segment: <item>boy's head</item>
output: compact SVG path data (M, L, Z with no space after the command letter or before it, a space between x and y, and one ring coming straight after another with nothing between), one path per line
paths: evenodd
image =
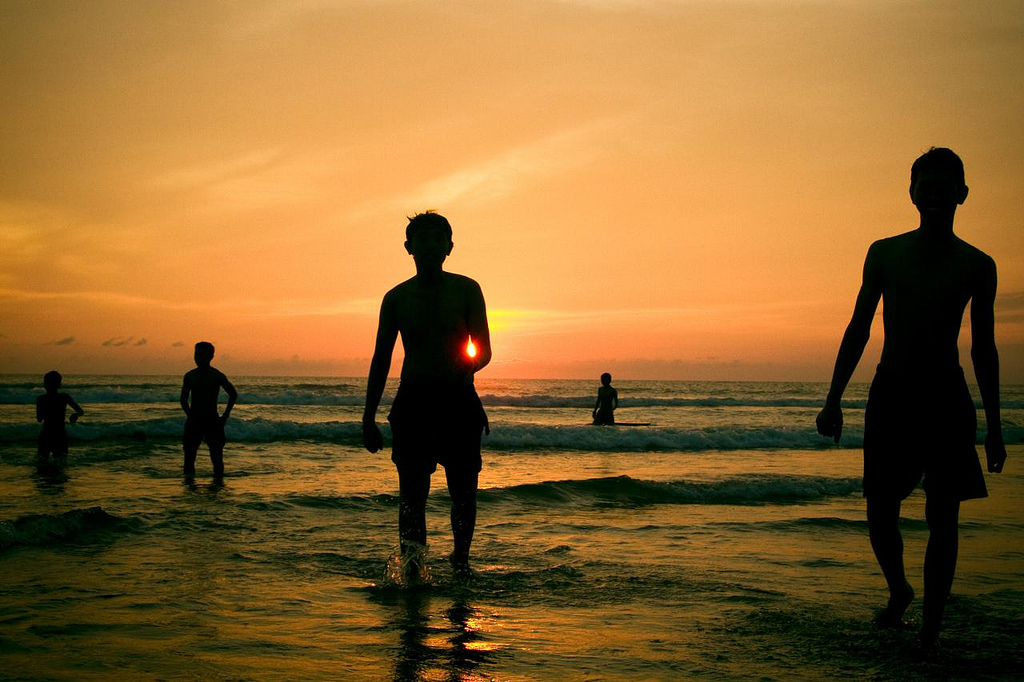
M204 341L202 341L195 344L194 351L194 360L198 366L209 366L215 354L215 349L212 343Z
M965 183L965 175L963 162L957 154L948 148L933 147L913 162L911 171L910 194L913 202L923 213L930 213L954 210L956 206L962 204L967 197L968 189Z
M44 388L48 391L55 391L60 388L62 381L62 375L58 372L54 370L46 373L44 376L43 381Z
M612 378L610 373L603 373L600 377L601 383L606 386L610 384Z
M430 267L439 267L450 253L454 245L452 241L452 229L447 219L443 216L433 211L429 210L411 217L406 228L406 237L405 248L418 264Z

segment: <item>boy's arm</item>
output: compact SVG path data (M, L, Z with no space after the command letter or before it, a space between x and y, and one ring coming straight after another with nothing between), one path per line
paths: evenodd
M233 407L237 401L238 395L237 391L233 385L222 372L220 376L221 382L221 386L225 391L228 397L228 400L224 411L221 416L222 423L226 423Z
M824 407L816 418L817 430L821 435L833 437L837 444L840 439L843 422L841 407L841 398L860 359L870 336L870 329L881 294L882 279L879 246L877 242L869 248L864 267L862 284L858 294L851 320L845 332L839 348L828 395Z
M617 409L618 407L618 397L617 390L613 388L612 391L612 397L613 409Z
M44 422L44 411L43 406L45 395L41 395L37 396L36 405L36 414L37 422Z
M189 402L189 398L191 390L188 373L184 377L180 397L180 404L187 417L191 412Z
M74 413L69 418L70 423L76 423L79 417L83 415L84 411L74 399L69 395L65 394L68 406L72 407Z
M376 452L383 447L383 437L376 423L375 418L386 382L392 359L393 351L398 332L394 301L391 292L382 301L374 353L370 365L362 424L364 447L371 452Z
M1001 426L999 386L999 361L994 335L994 301L996 290L996 269L993 261L986 257L979 288L972 297L971 310L972 347L971 354L976 378L983 403L987 427L985 446L988 472L1000 473L1007 457Z
M491 361L492 355L485 301L479 284L473 280L469 298L469 307L467 317L469 332L473 339L478 351L476 356L472 358L470 371L474 373L484 368Z

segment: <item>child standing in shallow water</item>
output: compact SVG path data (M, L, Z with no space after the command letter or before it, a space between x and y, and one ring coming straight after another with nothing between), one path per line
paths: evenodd
M38 439L38 462L40 466L47 464L52 454L55 462L64 462L68 453L68 436L65 425L66 410L69 405L74 411L68 420L73 424L85 412L72 397L66 393L59 392L62 382L62 375L56 371L50 371L44 377L43 383L46 393L37 397L36 406L36 418L43 426Z

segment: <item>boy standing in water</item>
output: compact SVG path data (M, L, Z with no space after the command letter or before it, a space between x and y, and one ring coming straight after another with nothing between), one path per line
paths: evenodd
M902 538L898 526L901 503L924 477L929 538L925 556L922 643L935 643L955 572L958 548L958 516L960 501L988 495L975 448L976 413L959 361L957 341L965 308L971 303L972 358L987 422L985 448L989 472L1001 472L1006 456L1000 421L998 359L994 336L995 264L990 257L953 234L954 213L968 195L961 159L949 149L933 148L916 160L911 169L910 195L921 216L918 229L873 243L867 253L861 287L851 321L841 343L827 400L817 419L818 432L839 441L842 426L841 397L864 350L879 299L883 300L884 345L866 406L864 433L864 483L870 542L891 594L887 605L875 619L880 626L898 626L915 593L905 577Z
M592 413L594 425L614 425L614 410L618 407L617 390L611 384L611 377L610 373L603 373L600 378L602 384L598 390L597 398L594 409Z
M383 297L375 348L369 372L362 431L364 445L372 454L383 447L383 438L374 418L384 389L397 336L401 334L404 354L399 387L388 418L393 436L392 459L397 468L400 488L399 533L404 575L415 576L422 570L422 552L426 544L425 508L430 486L430 478L439 463L444 467L450 497L454 550L449 560L458 574L469 573L469 554L475 526L478 477L481 466L481 436L487 428L486 416L474 387L474 374L490 362L491 352L485 304L479 284L468 277L443 271L443 264L453 247L451 226L445 217L430 211L411 217L406 228L405 250L414 258L416 276L397 285Z
M36 413L37 421L43 424L38 440L38 465L44 466L52 453L55 463L62 463L68 454L69 440L65 425L66 408L70 406L75 411L69 418L70 423L75 424L84 411L69 394L59 392L62 382L62 375L56 371L50 371L44 375L43 383L46 393L36 397Z
M185 374L181 391L180 404L187 416L183 437L184 459L184 476L191 479L195 474L195 462L199 446L205 440L208 446L215 479L222 479L224 474L223 451L226 442L224 426L237 399L237 391L225 375L211 365L215 352L213 344L203 341L195 344L194 359L197 367ZM218 398L221 387L228 394L228 400L223 414L218 414Z

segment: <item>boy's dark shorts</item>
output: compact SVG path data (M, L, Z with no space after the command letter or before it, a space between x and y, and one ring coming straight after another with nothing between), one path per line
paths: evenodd
M960 500L987 497L987 491L975 444L977 421L975 406L961 368L941 374L913 375L892 371L879 366L871 386L865 414L864 439L864 496L904 500L923 478L925 494Z
M40 433L37 443L38 445L38 453L40 457L46 457L51 454L55 457L64 457L68 455L69 447L69 438L65 428L53 429L48 429L44 428Z
M479 398L471 384L453 386L428 382L413 384L404 381L399 387L388 417L392 433L392 460L401 471L416 472L429 475L441 464L446 470L479 472L482 468L481 449L482 434L487 424L486 414Z
M186 451L197 450L204 440L210 448L216 449L225 447L226 441L223 422L218 414L205 415L191 414L186 421L183 436L183 446Z

